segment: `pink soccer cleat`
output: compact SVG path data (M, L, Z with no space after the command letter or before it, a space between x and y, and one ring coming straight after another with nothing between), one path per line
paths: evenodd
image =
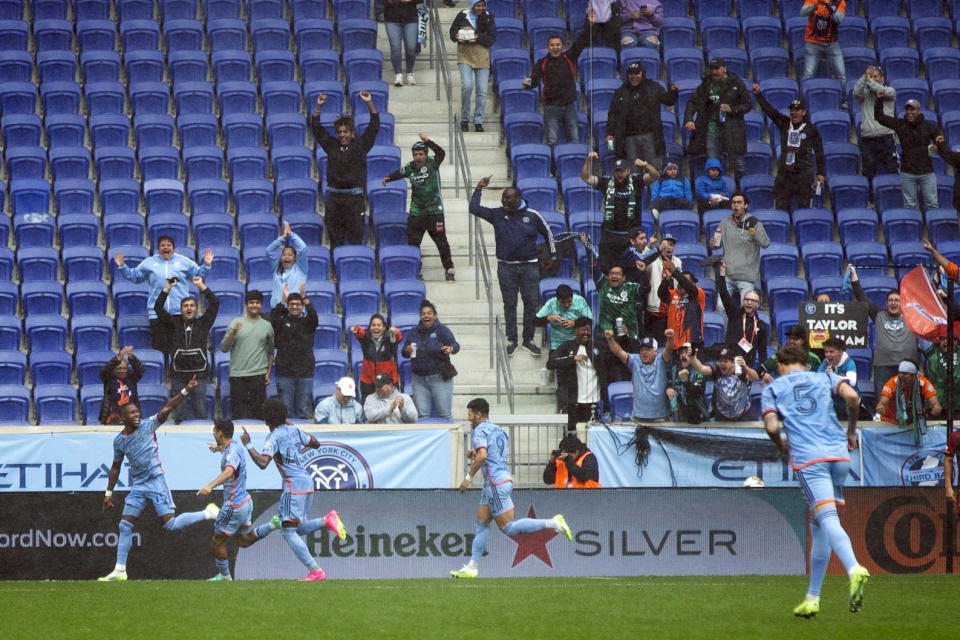
M330 510L324 517L324 523L326 527L336 534L341 540L345 539L346 535L345 529L343 524L335 510Z
M311 571L308 575L298 581L322 581L326 579L326 576L324 572L321 568Z

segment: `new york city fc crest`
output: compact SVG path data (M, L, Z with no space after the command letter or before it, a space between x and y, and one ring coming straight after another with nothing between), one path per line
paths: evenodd
M314 483L314 488L318 491L348 489L372 489L374 485L371 470L365 459L355 450L341 443L329 441L322 441L317 449L309 450L303 454L303 462Z

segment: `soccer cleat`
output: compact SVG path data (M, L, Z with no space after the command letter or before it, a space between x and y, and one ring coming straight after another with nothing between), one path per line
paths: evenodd
M850 611L854 613L858 612L862 609L863 595L863 589L870 576L869 572L861 564L854 568L853 573L850 577L850 597L849 601L850 605Z
M322 581L326 579L326 576L324 572L320 567L318 569L311 571L308 575L298 581Z
M344 526L337 513L335 510L330 510L324 517L324 524L342 540L346 538L346 534Z
M210 502L203 511L206 520L211 520L216 519L218 515L220 510L218 506Z
M111 581L127 581L128 578L125 570L120 570L114 569L111 573L106 576L98 578L98 581L102 581L106 582Z
M406 78L408 86L409 85L416 85L416 79L415 74L411 72L407 74Z
M570 528L566 522L564 516L560 514L556 514L553 518L555 532L556 531L559 533L563 533L568 540L572 540L572 533Z
M809 619L817 615L820 609L820 599L819 596L811 600L804 600L801 604L794 608L793 612L795 616Z
M282 523L278 515L274 515L270 520L270 524L272 529L276 530L282 528Z
M207 580L211 582L216 581L233 581L232 577L229 575L218 574L213 577Z
M508 357L512 357L516 351L518 346L516 342L511 341L507 343L506 349L506 353Z
M395 77L394 85L398 87L403 85L403 78L402 74L398 73Z
M522 347L534 356L540 356L542 352L540 348L531 341L530 340L526 340L522 342Z
M468 579L477 578L478 574L478 569L475 567L471 567L469 564L465 564L461 569L457 570L453 570L449 572L452 577L457 578L464 578Z

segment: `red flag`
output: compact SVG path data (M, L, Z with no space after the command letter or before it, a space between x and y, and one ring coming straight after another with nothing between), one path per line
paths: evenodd
M905 321L910 331L923 339L935 342L941 328L947 326L946 310L933 289L925 270L921 265L909 271L900 281L901 306Z

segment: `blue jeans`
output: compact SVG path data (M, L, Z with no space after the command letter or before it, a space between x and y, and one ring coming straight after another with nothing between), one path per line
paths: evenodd
M579 127L577 102L562 106L543 105L544 133L544 143L553 146L558 142L559 130L562 124L566 137L566 142L576 143L579 139Z
M919 204L917 198L918 186L926 208L931 209L938 207L937 181L935 173L915 174L900 172L900 179L904 204L905 207L919 209Z
M721 153L725 150L726 144L725 137L722 131L714 133L707 132L705 144L708 158L712 158L721 159ZM732 163L734 170L734 177L738 180L746 174L746 167L745 158L743 153L738 154L727 151L727 159L726 170ZM703 167L703 161L699 166Z
M186 419L188 408L192 409L193 419L200 420L206 420L208 417L206 403L206 391L208 382L208 378L205 374L203 377L197 376L197 385L192 392L178 404L171 414L171 419L176 425ZM170 384L170 393L172 397L179 393L186 385L188 380L171 379Z
M659 50L660 42L656 32L646 32L641 34L631 31L622 31L620 35L621 45L622 48L627 48L635 46L642 46Z
M462 63L458 65L461 77L461 122L470 122L470 107L471 93L476 90L475 108L473 118L475 124L483 124L490 72L489 68L474 69L470 65Z
M395 75L403 72L401 68L401 46L405 51L406 73L412 73L417 53L418 22L405 23L385 22L385 28L390 46L390 54L391 62Z
M840 80L842 91L846 92L846 85L845 68L842 50L838 42L834 42L827 44L818 44L805 42L805 51L803 79L814 78L820 59L826 59L833 75Z
M516 264L498 262L498 278L504 309L506 335L508 342L517 342L518 333L516 320L517 314L517 298L518 292L522 299L524 308L523 313L523 342L532 341L535 333L534 319L539 306L539 267L536 262Z
M425 376L413 374L412 379L412 396L420 418L429 418L435 413L438 418L452 420L452 399L454 383L453 378L445 381L438 373Z
M291 418L312 419L311 407L312 403L312 389L313 377L298 378L277 376L276 385L278 397L287 408Z

